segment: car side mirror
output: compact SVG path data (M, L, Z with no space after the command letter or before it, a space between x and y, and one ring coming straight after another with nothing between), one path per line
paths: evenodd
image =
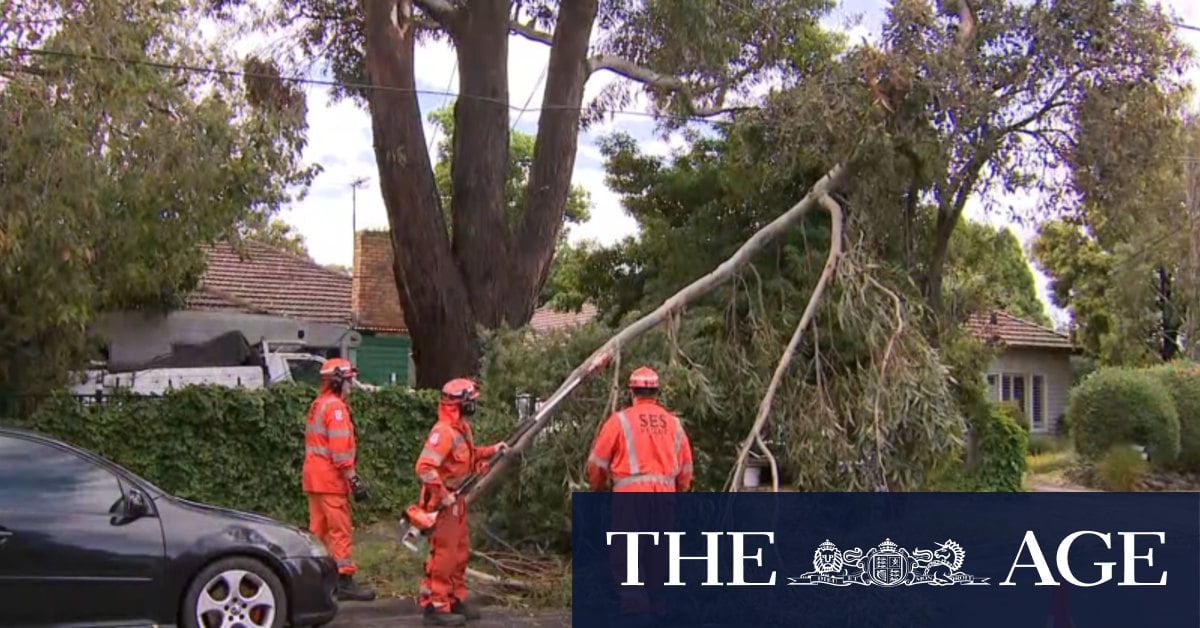
M130 489L126 495L124 516L129 519L136 519L148 515L150 512L149 504L144 494L140 491L136 489Z

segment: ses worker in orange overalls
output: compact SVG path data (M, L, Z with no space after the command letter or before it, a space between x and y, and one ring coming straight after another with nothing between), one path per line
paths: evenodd
M675 493L689 490L694 477L692 451L687 434L678 418L658 403L659 381L657 373L648 367L640 367L632 373L628 382L633 404L607 417L594 441L586 466L586 472L591 489L598 492L609 488L616 493ZM645 587L619 587L620 609L625 614L666 613L666 601L663 587L666 575L666 550L663 544L642 549ZM673 498L662 498L650 502L622 500L614 496L611 529L623 531L662 531L671 529L675 515ZM626 549L615 542L609 556L612 572L618 583L626 578Z
M305 456L302 474L303 489L308 497L310 520L309 529L328 547L338 566L339 577L336 592L338 599L369 601L375 598L375 592L352 581L357 567L351 558L352 528L348 494L353 493L355 500L365 500L369 497L366 488L356 471L355 432L346 401L357 372L346 359L332 358L323 362L319 395L310 406L305 433Z
M593 491L605 490L610 482L613 492L680 492L689 490L694 476L690 441L679 419L658 404L659 380L657 373L648 367L640 367L632 373L629 382L633 404L607 417L594 441L585 472Z
M443 506L429 535L430 553L425 565L425 576L420 585L419 602L425 612L425 623L433 625L462 625L469 619L479 619L478 611L466 605L467 593L465 575L470 549L465 503L457 501L453 492L470 472L485 473L488 459L507 448L507 443L476 447L469 419L475 412L479 391L474 381L459 377L444 385L439 404L437 422L432 429L414 468L421 483L419 506L427 511Z

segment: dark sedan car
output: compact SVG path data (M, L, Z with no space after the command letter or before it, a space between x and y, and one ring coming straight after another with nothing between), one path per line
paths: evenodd
M226 626L267 627L322 625L336 617L336 567L323 544L307 531L260 516L195 503L169 495L125 469L75 447L35 433L0 427L0 626L76 625L81 626L178 625L190 628Z

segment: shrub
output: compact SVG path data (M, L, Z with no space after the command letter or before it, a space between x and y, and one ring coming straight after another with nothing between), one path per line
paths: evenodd
M1180 453L1175 465L1179 470L1200 471L1200 365L1190 361L1177 361L1153 367L1149 371L1165 385L1173 401L1178 416L1180 427Z
M1151 461L1156 466L1169 466L1177 459L1180 449L1180 426L1178 414L1167 387L1146 371L1122 368L1104 368L1090 375L1071 393L1067 412L1076 449L1083 458L1090 461L1099 460L1112 446L1131 442L1148 445Z
M1066 448L1066 444L1062 438L1049 434L1031 434L1028 443L1028 454L1033 455L1040 455L1053 453L1057 453Z
M191 386L171 391L162 397L115 396L103 404L84 404L71 397L52 397L31 415L11 422L66 441L110 459L169 492L188 499L259 513L295 523L307 522L307 504L300 485L307 409L316 391L312 386L285 385L256 390L209 386ZM353 504L356 524L394 516L418 496L413 466L435 416L436 395L389 387L374 393L356 391L349 400L356 430L359 471L373 493L371 501Z
M974 408L970 418L975 454L973 463L948 470L929 485L932 490L983 492L1020 492L1024 490L1023 480L1027 465L1026 455L1029 436L1009 405L983 404Z
M1097 476L1108 491L1132 491L1146 474L1148 470L1148 465L1139 451L1129 444L1117 444L1110 448L1096 466Z

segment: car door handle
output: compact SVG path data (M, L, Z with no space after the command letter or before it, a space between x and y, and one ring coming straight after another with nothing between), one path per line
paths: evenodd
M4 528L0 527L0 546L4 545L7 541L9 537L13 536L13 532L10 531Z

